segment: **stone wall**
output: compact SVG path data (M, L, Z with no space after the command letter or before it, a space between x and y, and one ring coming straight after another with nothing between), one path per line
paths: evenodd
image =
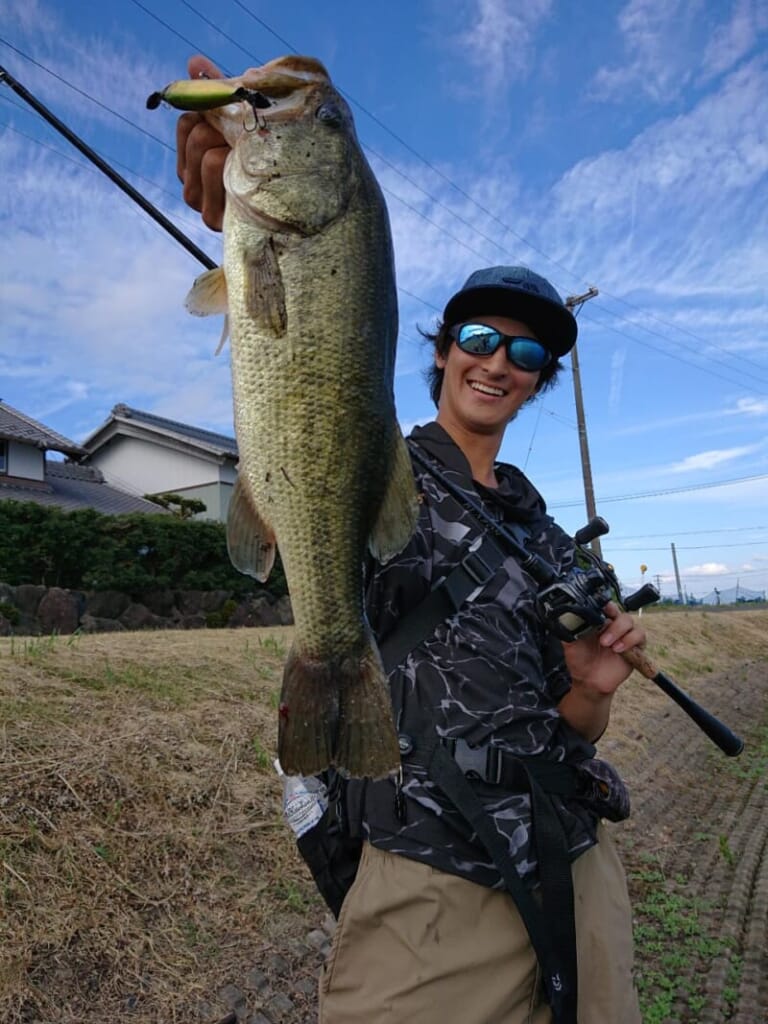
M237 599L228 591L157 591L144 594L137 600L117 591L78 592L60 588L29 585L11 586L0 582L0 635L34 635L65 634L148 629L187 629L227 627L290 625L293 620L288 596L275 599L265 591L244 599Z

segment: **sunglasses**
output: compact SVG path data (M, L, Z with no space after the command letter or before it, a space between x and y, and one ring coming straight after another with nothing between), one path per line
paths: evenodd
M552 361L552 354L537 340L525 337L506 335L495 329L483 324L469 323L452 327L448 333L464 352L481 357L493 355L502 343L506 346L507 359L515 366L529 372L539 372Z

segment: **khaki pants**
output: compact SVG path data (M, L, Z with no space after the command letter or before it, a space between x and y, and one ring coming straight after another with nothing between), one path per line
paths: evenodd
M406 858L389 854L365 844L359 872L341 910L331 955L320 981L320 1024L551 1024L551 1013L542 998L538 966L521 919L508 893L489 889ZM578 1024L642 1024L632 978L633 949L630 908L624 872L612 841L601 825L598 845L579 857L573 866L578 954Z

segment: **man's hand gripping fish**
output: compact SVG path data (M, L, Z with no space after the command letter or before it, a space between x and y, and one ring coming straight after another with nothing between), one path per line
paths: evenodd
M187 298L187 309L199 315L227 312L231 339L235 421L240 461L227 524L229 556L240 571L266 581L279 545L293 607L296 636L285 663L279 717L278 754L285 773L313 774L332 764L354 776L379 777L398 769L399 753L386 677L363 609L363 565L366 547L382 561L403 549L415 526L417 506L410 459L396 420L393 391L397 312L390 228L382 194L356 138L351 114L318 60L296 56L281 58L231 79L176 82L147 101L150 107L164 100L179 108L201 110L232 147L225 167L224 267L200 275Z

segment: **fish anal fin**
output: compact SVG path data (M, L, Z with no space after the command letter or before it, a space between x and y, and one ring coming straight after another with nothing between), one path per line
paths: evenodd
M284 284L273 242L270 236L258 249L247 256L245 263L245 300L247 313L261 326L272 334L278 336L284 336L287 326L287 319Z
M276 550L276 541L273 529L261 516L253 505L241 477L237 478L229 504L226 532L228 552L233 565L239 572L249 575L261 582L266 582L274 563Z
M185 300L185 307L187 311L197 316L219 315L228 313L229 306L225 273L222 267L217 267L203 273L196 278Z
M407 446L398 426L394 436L387 489L369 540L369 550L378 561L385 562L404 548L414 531L418 517L419 508L412 466Z
M313 775L333 765L345 774L355 777L382 778L396 772L400 765L400 753L393 717L390 692L379 655L368 632L365 647L361 652L323 662L306 657L295 645L289 653L284 670L278 726L278 755L285 774Z

